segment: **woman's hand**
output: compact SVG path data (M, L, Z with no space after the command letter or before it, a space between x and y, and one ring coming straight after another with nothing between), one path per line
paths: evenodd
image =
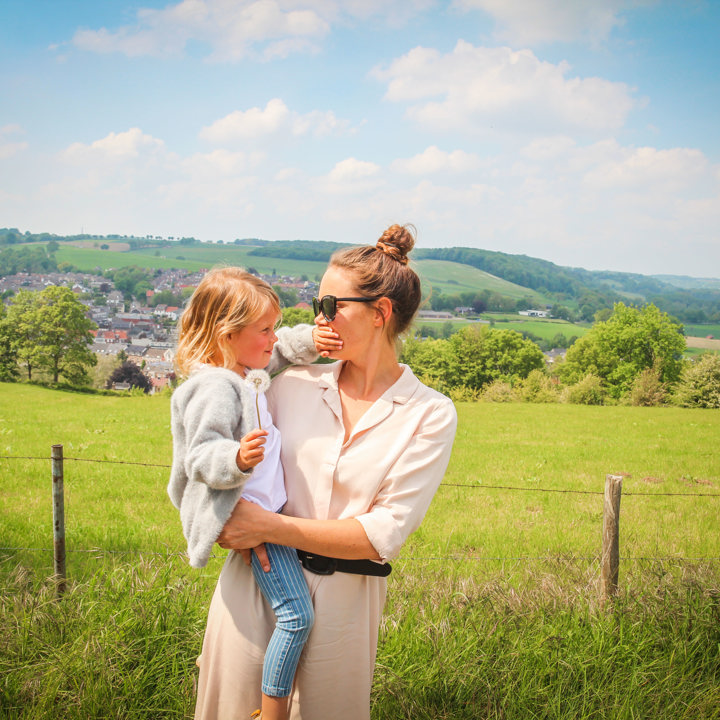
M242 498L236 505L217 540L218 544L225 549L241 550L254 548L264 542L268 537L269 532L276 514L265 510L258 505Z
M331 352L342 349L343 343L339 336L332 328L327 325L316 324L312 332L314 342L318 353L323 357L329 357Z
M241 555L246 565L251 566L252 563L251 556L254 551L264 571L265 572L269 572L271 566L269 560L264 544L261 544L251 550L250 549L236 550L235 552Z

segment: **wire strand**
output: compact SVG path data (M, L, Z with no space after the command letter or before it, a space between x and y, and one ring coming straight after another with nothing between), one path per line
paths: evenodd
M457 483L442 482L439 487L458 487L472 489L490 489L516 491L590 495L604 495L604 491L594 491L567 489L496 485ZM623 491L623 497L689 497L720 498L720 493L689 493L655 492ZM168 464L148 463L131 461L68 457L63 456L62 460L92 463L97 463L153 467L170 469L172 466ZM17 460L21 459L51 461L52 457L30 456L0 456L0 460Z

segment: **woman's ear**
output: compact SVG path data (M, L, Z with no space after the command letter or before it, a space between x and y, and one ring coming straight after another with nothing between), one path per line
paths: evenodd
M390 320L393 311L391 299L385 297L381 297L375 302L376 316L376 326L380 326L384 328Z

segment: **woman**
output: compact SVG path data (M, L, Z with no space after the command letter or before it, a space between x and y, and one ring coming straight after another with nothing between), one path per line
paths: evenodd
M447 467L456 426L456 413L449 399L419 383L409 368L397 363L396 340L409 326L421 300L420 281L407 262L414 240L407 228L394 225L385 232L376 245L340 250L332 257L315 302L316 324L330 326L339 336L343 348L330 354L339 363L292 367L275 379L266 397L282 437L282 456L288 500L282 514L272 514L246 501L239 502L217 541L221 546L241 551L267 542L299 548L315 611L315 624L298 666L290 716L296 720L369 720L370 694L380 620L386 594L387 561L396 557L407 536L419 526ZM196 718L203 720L246 719L258 705L263 653L274 625L274 615L258 591L251 572L240 553L231 553L223 568L210 609L201 659Z

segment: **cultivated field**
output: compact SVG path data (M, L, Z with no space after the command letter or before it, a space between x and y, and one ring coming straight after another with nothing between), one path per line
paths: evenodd
M503 718L720 718L720 537L717 532L720 515L720 413L708 410L475 403L459 405L459 428L450 468L426 519L394 565L377 666L372 719ZM0 383L0 547L0 638L0 718L190 718L195 664L208 600L223 558L217 556L202 573L188 568L180 554L184 546L177 517L164 491L170 463L169 398L97 396ZM622 474L620 595L610 607L598 606L598 585L604 475ZM64 444L69 591L61 603L53 603L52 564L50 445Z

